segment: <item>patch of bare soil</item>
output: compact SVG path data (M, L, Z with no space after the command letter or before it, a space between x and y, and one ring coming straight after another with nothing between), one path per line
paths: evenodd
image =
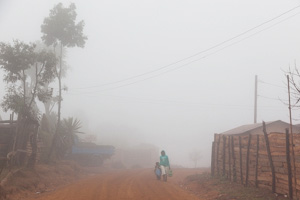
M230 182L230 181L213 178L211 178L210 173L206 173L198 174L187 176L185 180L181 183L181 187L193 193L202 198L209 200L250 200L248 199L255 200L278 200L289 199L281 195L272 194L271 191L265 189L257 188L253 186L246 187L240 184Z
M0 194L6 192L6 198L1 198L9 200L40 199L46 200L89 199L106 199L110 200L119 199L142 199L175 199L224 200L272 200L276 199L280 200L288 198L281 196L276 196L267 190L259 189L251 186L247 187L224 180L216 179L212 179L209 173L209 169L173 169L174 173L169 179L167 183L156 180L152 169L111 170L106 170L100 167L90 168L82 168L73 162L65 161L52 165L37 165L35 170L23 169L14 174L8 181L4 190L0 190Z
M93 200L117 200L121 199L126 200L195 200L206 200L196 196L190 192L183 189L178 186L177 182L182 175L194 173L189 169L173 169L174 173L174 177L169 178L167 182L157 180L155 175L152 169L144 169L140 168L140 169L111 170L85 179L80 180L51 192L41 194L31 198L26 198L26 200Z
M48 165L44 164L40 164L36 166L34 170L26 168L19 170L10 177L3 188L0 188L0 199L15 200L19 200L24 199L33 195L53 191L60 186L66 185L79 179L88 174L99 173L99 169L95 170L91 168L91 171L87 171L86 168L82 168L77 164L71 161L61 161L54 164L50 164Z

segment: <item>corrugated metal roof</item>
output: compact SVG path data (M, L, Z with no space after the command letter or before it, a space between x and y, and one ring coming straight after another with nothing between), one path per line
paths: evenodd
M257 123L253 124L243 125L233 129L229 130L225 132L219 134L225 135L229 135L244 134L250 131L252 131L259 128L262 128L263 124L261 123ZM273 123L279 122L288 124L287 123L280 120L275 121L265 122L266 125Z

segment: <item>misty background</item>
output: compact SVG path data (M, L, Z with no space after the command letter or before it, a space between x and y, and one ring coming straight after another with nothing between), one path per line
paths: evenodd
M285 73L289 67L294 67L300 59L300 4L299 0L229 1L214 0L208 1L190 0L186 1L172 0L165 1L157 0L148 1L134 0L73 1L7 0L0 0L0 41L12 43L15 38L27 42L35 42L41 39L41 25L55 4L62 2L66 7L72 2L76 3L77 19L85 22L84 33L88 38L85 48L69 48L65 59L69 68L67 76L62 83L69 89L63 92L62 117L74 116L81 120L84 132L97 135L97 143L113 145L119 148L132 147L144 144L153 144L160 150L165 150L170 159L171 165L194 166L189 156L191 152L200 151L202 156L198 166L203 167L210 166L211 146L214 134L223 132L241 125L254 123L254 85L255 75L258 75L258 108L257 122L278 120L289 121L288 107L285 103L288 98ZM293 113L293 124L299 123L300 112L294 108ZM0 81L0 99L5 95L5 83ZM4 119L8 119L10 113L5 113L0 108L0 116ZM58 93L58 85L53 83L54 93ZM0 77L4 72L0 70Z

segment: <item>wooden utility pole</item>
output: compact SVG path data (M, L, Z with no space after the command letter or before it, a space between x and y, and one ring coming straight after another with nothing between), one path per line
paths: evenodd
M257 123L257 81L258 83L257 75L255 75L255 87L254 102L254 123Z
M295 159L294 146L294 140L292 128L292 119L291 108L290 91L290 86L289 75L287 75L288 91L289 107L288 106L289 110L290 126L291 141L292 145L291 144L292 148L292 158L294 175L294 179L295 187L294 185L295 191L295 195L297 199L297 186L296 169Z

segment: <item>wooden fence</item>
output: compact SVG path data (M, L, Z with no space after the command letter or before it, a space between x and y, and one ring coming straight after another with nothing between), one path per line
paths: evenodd
M254 186L271 190L275 193L288 195L291 200L294 197L300 196L300 134L293 135L294 151L294 155L293 157L292 138L287 129L285 133L275 133L277 132L268 133L263 130L261 134L251 135L250 133L241 135L226 135L216 134L212 146L212 151L211 170L212 176L226 178L230 181L240 183L246 186Z
M6 165L7 163L7 155L12 148L13 144L13 139L15 135L15 130L16 126L15 125L15 121L9 120L5 121L0 121L0 173Z
M24 161L21 165L27 165L30 159L34 159L34 163L39 162L41 153L43 146L42 141L37 137L38 125L32 124L35 129L30 131L27 135L21 142L25 146L21 149L17 149L15 146L17 138L17 121L13 121L13 116L12 114L9 120L0 121L0 175L5 167L9 167L9 168L16 165L20 165L20 163L16 163L16 155L20 155Z

